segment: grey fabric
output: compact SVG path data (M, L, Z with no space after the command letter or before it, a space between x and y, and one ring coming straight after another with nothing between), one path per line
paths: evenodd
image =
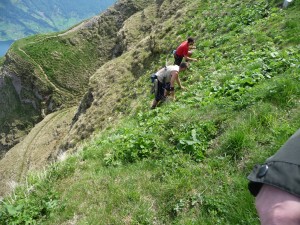
M179 72L179 66L175 65L171 65L173 66L168 66L161 69L156 73L157 77L158 80L162 83L169 83L171 79L171 74L174 70L175 71Z
M300 197L300 128L294 135L290 137L286 143L280 148L278 152L271 157L267 159L265 163L261 165L256 165L252 171L248 176L249 183L248 187L250 192L255 196L258 194L260 189L263 184L268 184L279 188L299 197Z

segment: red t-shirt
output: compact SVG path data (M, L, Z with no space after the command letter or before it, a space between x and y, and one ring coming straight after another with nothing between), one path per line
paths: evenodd
M182 42L176 50L176 54L181 57L187 56L189 48L189 46L188 41L183 41L185 42Z

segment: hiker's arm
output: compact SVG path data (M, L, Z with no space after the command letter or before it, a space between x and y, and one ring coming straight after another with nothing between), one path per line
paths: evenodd
M178 73L177 76L176 81L180 88L183 89L186 87L182 86L179 75Z
M194 58L192 58L186 55L185 57L184 55L185 60L188 61L198 61L198 59Z
M178 77L178 73L179 72L176 71L172 72L172 74L170 82L170 90L168 90L168 95L170 95L174 101L175 99L175 92L174 85L176 80L177 82Z

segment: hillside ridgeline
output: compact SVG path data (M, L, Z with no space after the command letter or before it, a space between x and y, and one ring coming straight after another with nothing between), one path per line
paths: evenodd
M44 35L39 35L19 40L11 48L6 55L4 63L2 67L0 78L0 105L1 109L0 118L0 157L13 146L20 141L29 130L46 115L52 112L71 106L78 105L81 98L88 89L89 79L100 66L109 60L121 54L126 48L126 46L121 46L118 40L122 39L118 33L123 26L123 22L135 13L143 8L147 3L139 2L127 4L126 2L121 1L104 13L80 24L76 27L63 33Z
M161 51L166 52L156 44L156 38L151 37L151 32L162 32L165 27L161 26L161 22L173 17L172 12L180 5L174 1L171 7L168 2L156 2L142 1L119 1L116 5L100 15L84 22L66 32L46 35L39 35L19 40L14 44L6 55L2 69L0 79L1 108L3 109L0 115L0 128L1 136L0 151L3 158L0 162L4 174L12 170L12 174L18 174L18 168L9 168L7 161L11 162L4 154L11 150L29 166L34 160L23 157L20 153L24 147L22 143L14 148L11 148L19 143L34 126L43 119L46 115L78 105L78 112L69 115L73 122L62 124L70 131L64 136L59 136L56 145L49 145L47 152L63 152L72 149L96 130L103 129L130 111L131 103L141 94L131 85L142 76L156 55ZM21 181L21 177L12 176L13 180L7 180L10 175L6 175L1 182L4 186L9 187L9 183ZM17 157L10 151L10 158ZM7 188L2 188L2 193L6 192ZM52 131L56 132L54 124ZM36 155L30 154L32 158Z

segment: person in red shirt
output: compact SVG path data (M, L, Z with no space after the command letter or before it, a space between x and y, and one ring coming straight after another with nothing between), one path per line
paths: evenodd
M197 59L189 57L192 55L192 51L190 51L190 50L194 43L194 39L190 37L188 39L180 44L174 53L174 60L175 58L174 64L179 66L183 59L184 57L186 62L191 61L197 61Z

